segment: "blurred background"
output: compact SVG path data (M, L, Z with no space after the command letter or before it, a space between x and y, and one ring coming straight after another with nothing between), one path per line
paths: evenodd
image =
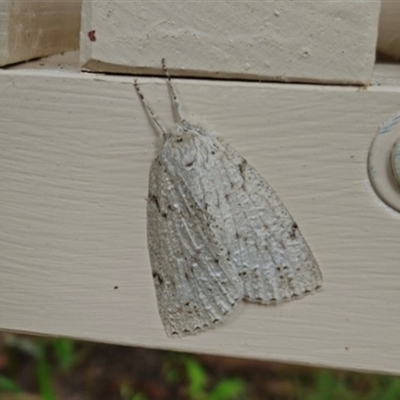
M0 333L0 400L165 400L169 399L208 400L266 400L298 400L391 400L400 399L400 378L396 377L289 365L234 358L197 355L70 340L61 338L48 338L6 333Z

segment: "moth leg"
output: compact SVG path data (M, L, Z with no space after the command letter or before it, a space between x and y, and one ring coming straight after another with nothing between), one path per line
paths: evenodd
M171 77L167 68L165 58L163 58L162 61L162 67L166 75L167 79L168 86L172 97L175 110L181 123L186 121L182 107L182 106L178 98L176 90L174 85L172 82Z
M143 104L147 112L150 116L152 120L160 130L163 134L164 139L167 135L167 131L165 127L162 123L161 121L152 109L145 99L136 79L135 78L134 85L135 89Z

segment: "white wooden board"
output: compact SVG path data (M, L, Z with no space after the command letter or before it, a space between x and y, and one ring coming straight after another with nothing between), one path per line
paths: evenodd
M0 66L6 65L63 52L77 49L79 44L79 38L81 6L82 0L0 0Z
M219 133L253 164L275 189L299 225L320 264L324 277L324 290L316 295L276 307L242 304L225 325L213 331L179 340L167 338L158 315L147 250L145 217L148 171L156 150L156 136L132 86L132 77L87 74L68 68L40 67L33 69L28 65L0 71L1 96L0 159L0 329L66 336L105 342L365 370L400 373L400 215L383 204L375 194L368 180L366 162L370 144L380 124L399 110L400 87L391 85L362 89L326 86L181 80L176 84L188 113ZM164 121L171 122L171 109L165 82L154 78L141 78L142 89Z
M166 56L170 70L177 75L262 80L328 82L351 84L369 84L374 64L380 5L380 1L359 1L355 2L331 1L226 1L164 2L156 1L136 2L107 0L103 1L84 0L82 18L81 43L81 66L88 70L124 73L136 72L150 74L160 73L160 58Z

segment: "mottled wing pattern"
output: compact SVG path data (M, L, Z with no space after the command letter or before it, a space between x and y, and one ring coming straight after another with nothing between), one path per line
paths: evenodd
M159 310L161 318L168 336L185 336L207 329L221 322L243 296L243 284L238 276L238 271L228 257L225 244L221 243L221 238L210 229L210 215L191 197L190 190L186 190L185 182L177 182L176 178L172 179L158 156L153 163L150 173L149 192L147 214L149 251Z
M214 228L214 234L220 237L221 242L225 245L234 264L244 284L244 300L266 304L276 304L303 296L320 288L322 284L322 277L317 263L298 227L274 191L253 167L231 147L219 138L210 138L213 142L213 155L208 162L211 167L209 174L201 176L196 184L202 187L202 193L206 193L206 198L201 200L206 202L208 212L215 217L215 226L223 226L223 231Z

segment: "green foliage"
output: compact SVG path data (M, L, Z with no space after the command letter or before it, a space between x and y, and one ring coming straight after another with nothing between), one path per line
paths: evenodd
M396 400L400 399L400 377L380 376L369 376L370 387L369 394L362 399L366 398L368 400Z
M55 339L52 343L54 349L57 356L59 366L63 371L67 371L68 369L72 368L75 363L76 359L76 355L74 347L74 341L69 339L65 339L59 338L60 339Z
M400 400L400 377L366 374L315 368L290 367L286 369L282 368L278 376L272 376L265 382L261 376L262 388L265 393L265 398L278 398L285 400ZM84 350L77 353L77 343L67 339L31 338L21 335L4 334L2 342L3 346L0 361L3 360L3 372L0 376L0 399L2 393L12 393L15 399L24 398L23 382L20 378L18 361L28 359L29 364L36 374L41 400L57 400L56 386L61 374L75 374L80 373L75 367L90 345L85 345ZM191 400L252 400L251 394L260 382L260 377L246 380L232 377L218 378L218 368L207 368L194 356L170 352L165 354L162 371L157 372L163 374L169 388L159 388L165 391L170 391ZM149 395L146 391L146 386L141 387L141 391L137 390L135 379L125 376L123 382L117 381L121 400L147 400ZM164 385L157 375L158 385Z
M243 398L247 390L247 386L243 380L236 378L228 379L224 379L216 383L212 388L211 382L212 380L204 367L199 363L195 357L181 354L176 354L168 358L166 369L164 367L166 378L170 384L176 384L186 382L187 391L189 400L234 400ZM178 371L183 370L183 374Z
M132 400L147 400L146 396L141 393L138 393L133 395Z
M37 373L41 395L43 400L57 400L52 386L52 377L51 373L52 369L48 361L47 347L44 339L40 339L38 345L40 350L38 362Z
M226 379L220 382L213 390L208 396L207 400L225 400L238 399L245 396L243 395L247 392L247 387L244 381L236 378L237 379Z
M300 400L334 400L338 399L345 400L400 400L400 378L396 377L379 375L361 374L349 372L324 370L320 370L314 375L313 384L307 387L298 383L296 392L297 394L296 398Z
M6 342L10 349L15 349L20 352L30 356L36 359L36 374L42 400L58 400L52 385L59 370L65 371L71 369L75 363L74 341L67 339L61 339L29 338L11 334ZM0 375L0 392L22 393L22 389L18 385L16 381L12 378ZM51 362L53 352L56 357L56 362Z
M303 393L303 395L298 397L307 400L318 400L322 399L327 400L334 400L338 399L345 400L358 400L359 398L357 393L352 390L348 386L343 378L332 372L327 370L323 370L318 372L315 378L315 383L313 388L307 393Z
M15 393L20 393L23 391L22 390L18 384L14 379L10 378L0 375L0 391Z
M135 392L134 388L132 387L130 383L124 382L122 384L121 382L119 389L122 400L147 400L147 398L144 394L139 392Z
M206 372L202 366L194 358L188 357L185 360L186 371L188 380L188 388L189 398L192 400L202 400L206 398L206 389L208 381L208 377Z

